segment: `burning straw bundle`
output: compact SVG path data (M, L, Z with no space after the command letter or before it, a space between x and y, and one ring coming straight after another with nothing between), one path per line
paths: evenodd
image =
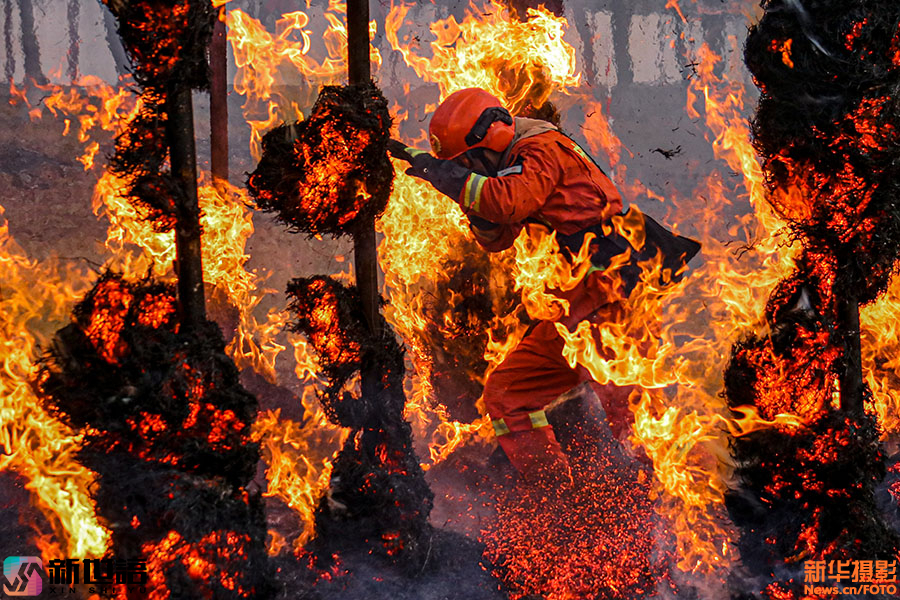
M769 0L763 3L766 13L747 39L745 59L762 92L753 126L754 144L762 159L770 201L804 248L793 275L775 290L766 309L772 333L737 343L726 376L726 393L730 405L754 404L766 418L782 412L798 416L806 426L799 429L768 429L736 439L733 445L741 487L730 500L733 517L744 529L741 545L743 560L757 573L778 575L768 583L767 594L780 598L796 597L797 589L776 581L804 581L798 561L848 559L867 560L896 558L898 538L883 522L874 501L874 489L885 473L874 416L862 410L872 395L862 382L859 355L858 304L874 301L886 289L900 254L900 75L900 5L893 0L864 0L850 4L836 0ZM841 411L832 405L839 395Z
M224 341L216 324L206 321L194 150L191 90L208 87L206 53L216 14L210 0L108 0L142 94L140 111L118 138L110 169L126 182L126 196L161 231L175 230L177 289L151 282L130 283L113 274L104 275L76 309L73 323L58 332L44 363L42 385L50 409L84 433L83 461L97 472L96 500L99 514L112 529L114 558L146 560L153 597L229 598L270 596L264 520L260 498L244 489L255 473L260 451L248 436L257 411L257 400L240 386L237 369L224 352Z
M277 218L292 230L312 235L328 234L336 237L353 232L360 223L365 223L383 212L391 192L393 172L386 150L391 122L386 100L376 86L370 82L361 85L323 87L308 119L278 127L267 133L263 140L263 157L246 185L260 210L276 213Z
M259 457L258 446L250 440L250 428L257 410L256 399L239 385L237 368L224 353L224 341L216 324L207 322L198 335L181 335L176 317L176 296L173 287L153 282L130 283L113 274L105 274L75 309L73 323L60 330L44 360L41 384L50 411L85 434L80 459L99 475L95 497L100 514L113 531L114 558L142 558L148 562L149 584L159 593L177 590L181 597L264 597L270 592L266 578L265 523L259 496L249 496L242 486L254 475ZM206 565L200 577L194 565Z
M411 427L402 417L406 399L403 389L404 354L384 322L381 327L382 335L374 336L365 324L361 305L357 291L326 276L292 280L287 292L292 300L290 308L295 317L292 329L307 336L319 355L323 372L330 383L320 398L330 419L339 425L357 430L336 458L329 498L321 503L316 518L319 546L338 549L346 539L365 540L388 557L401 558L410 568L418 569L426 557L429 528L427 522L433 498L412 448ZM368 364L381 368L378 387L358 396L346 389L351 377Z
M109 169L127 183L127 198L161 231L169 231L175 226L180 196L186 193L181 182L169 172L166 164L169 148L167 129L173 127L172 102L177 89L207 90L209 86L209 70L206 54L217 14L210 0L104 0L117 19L118 31L131 62L131 70L141 91L141 110L117 139L116 150L110 162Z

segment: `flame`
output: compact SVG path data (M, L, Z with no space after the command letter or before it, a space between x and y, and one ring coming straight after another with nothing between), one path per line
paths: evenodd
M900 359L900 326L898 326L896 316L900 310L900 279L895 277L887 292L871 305L861 307L860 316L862 340L863 364L865 379L873 393L874 399L874 410L878 416L878 421L882 428L882 437L886 438L900 432L900 385Z
M585 366L598 381L642 387L631 399L636 421L632 437L653 461L659 509L672 521L682 570L706 574L728 566L735 559L735 539L724 514L723 494L731 478L726 438L765 427L803 427L801 418L744 409L732 415L720 399L721 377L732 343L745 332L765 327L763 309L771 288L790 272L796 251L781 233L783 223L764 200L762 172L748 139L743 83L717 75L721 59L704 46L688 93L687 114L706 121L715 155L745 179L739 189L729 189L719 174L711 173L690 200L666 198L667 224L694 221L703 244L703 264L692 269L686 282L662 291L645 280L632 296L628 321L560 330L570 363ZM428 384L433 367L431 349L419 342L431 320L449 317L429 315L429 296L441 281L444 264L469 260L463 251L474 244L461 209L430 188L404 174L399 164L392 199L378 226L384 238L378 249L390 300L385 315L410 348L415 371L409 380L407 413L421 439L427 440L430 466L442 461L463 443L490 441L490 428L485 415L471 423L455 422ZM473 9L461 23L452 17L431 23L430 58L402 30L411 6L393 4L386 25L386 39L423 81L437 83L441 97L464 87L479 86L499 96L512 111L542 103L554 94L579 94L574 49L563 40L567 23L545 11L530 11L527 22L511 20L500 2L490 2L484 10ZM228 12L227 22L238 71L234 87L245 97L244 112L251 130L251 150L258 159L261 134L280 121L301 120L319 85L344 81L346 33L341 22L342 6L332 1L325 16L329 29L320 36L311 31L309 15L299 11L282 16L273 35L239 9ZM241 320L229 350L238 362L274 376L275 359L284 347L273 340L287 316L273 311L262 323L252 315L265 294L263 277L245 270L244 246L253 229L240 190L203 187L206 280L240 309ZM293 543L297 549L312 535L312 512L326 490L331 449L342 445L347 433L328 426L313 397L316 367L303 339L295 338L293 344L298 376L304 384L304 421L285 420L277 410L263 413L254 430L268 462L268 495L279 497L300 515L301 531ZM533 231L517 240L515 250L488 257L497 275L510 274L529 314L545 318L566 314L566 300L546 291L551 286L562 290L579 282L587 265L583 253L571 264L560 259L553 237ZM886 435L900 430L900 395L893 392L900 377L900 328L889 326L900 305L900 283L895 282L888 296L863 309L867 376ZM170 273L175 242L144 224L118 193L121 183L104 174L95 192L95 210L111 220L107 247L129 272ZM625 198L664 198L626 175L619 160L628 150L617 138L599 103L590 102L584 129L591 151L606 153ZM97 130L113 131L134 108L110 94L111 117L81 120L97 102L45 101L45 108L71 119L86 145ZM520 310L500 315L490 323L485 360L495 367L524 334ZM14 415L34 410L34 401L26 399ZM11 86L12 98L27 103L24 91ZM25 326L8 328L8 339L24 334ZM44 304L22 301L19 312ZM790 61L790 44L777 48ZM27 366L30 351L19 351L15 350ZM35 481L27 466L13 466ZM89 531L80 525L66 526L67 531ZM666 2L684 18L676 0ZM17 394L31 393L21 382Z
M677 538L679 569L708 574L733 562L735 543L723 510L724 496L730 477L726 431L747 430L773 424L752 411L733 418L720 397L721 376L733 342L746 332L764 327L763 311L770 291L791 269L797 249L790 247L781 233L782 223L765 202L761 169L751 146L744 112L744 85L723 79L715 73L721 59L704 46L700 51L698 75L689 86L687 112L693 118L705 118L715 156L744 176L743 190L728 190L714 173L693 196L707 198L703 222L697 224L703 247L703 264L690 271L684 282L665 290L654 289L653 276L644 279L628 300L627 321L591 327L583 322L572 332L557 326L567 343L564 353L570 363L585 366L598 381L641 386L645 391L631 404L636 420L631 442L642 445L652 460L662 494L660 510L672 519ZM749 203L749 212L727 231L717 230L715 223L728 223L724 215L736 204L732 198ZM698 206L675 200L668 222L694 220ZM718 240L742 237L747 245L736 254ZM648 323L659 323L658 330L647 330ZM773 414L777 423L789 418ZM658 267L646 265L651 273ZM702 99L702 113L696 106Z
M43 410L33 388L39 372L33 361L40 343L46 343L55 330L65 324L77 298L85 291L82 282L89 280L86 274L51 260L40 263L28 257L9 235L8 226L4 221L0 226L0 276L3 282L3 292L0 296L0 424L0 470L10 469L22 475L38 506L54 528L56 544L49 542L41 544L44 559L67 557L96 558L103 556L108 546L110 534L98 521L90 491L95 475L77 462L76 455L80 447L80 437Z
M438 463L465 442L490 440L489 420L482 409L482 416L469 424L451 420L446 406L433 396L428 384L433 368L431 349L414 340L426 338L430 320L441 317L428 314L429 299L439 285L448 261L466 263L463 249L475 247L466 219L459 207L416 179L404 175L402 165L396 162L394 190L386 211L376 226L385 236L378 249L390 301L385 310L386 318L411 349L416 373L408 388L407 418L413 421L419 438L429 440L428 449L431 465L423 464L423 469ZM415 39L400 41L401 31L411 6L393 4L385 26L387 40L421 78L438 84L442 98L461 88L479 86L499 96L512 111L545 103L552 92L562 92L580 82L575 65L575 49L562 39L567 22L543 9L529 11L527 23L511 19L505 7L493 1L481 9L471 9L461 23L453 16L433 22L429 29L436 39L431 44L432 57L419 56L415 51ZM525 331L517 315L505 315L490 322L486 360L495 367L514 346ZM491 268L501 272L512 272L513 252L489 256ZM484 377L480 372L472 378Z
M247 271L245 266L249 258L244 248L254 229L246 192L223 182L200 185L198 193L201 210L201 225L204 231L202 245L205 282L225 298L228 304L238 309L239 320L227 350L239 367L250 366L271 381L275 380L275 359L286 347L275 340L275 335L283 329L288 317L285 312L270 310L263 321L255 314L262 300L274 291L264 287L265 277L256 272ZM124 196L125 183L106 171L95 186L93 204L94 213L109 219L106 246L114 256L111 264L127 274L140 275L149 271L160 277L172 276L175 256L174 232L160 233L140 215Z
M100 149L100 140L105 139L104 133L118 134L140 109L140 102L128 87L128 80L123 80L119 86L112 86L94 75L86 75L76 80L69 86L35 84L36 88L47 94L42 100L40 105L33 108L31 114L33 120L43 118L45 110L55 118L64 117L64 128L62 135L74 134L85 147L84 153L76 159L83 164L86 172L93 167L95 158ZM10 87L11 102L17 98L26 103L30 108L24 89L19 91L11 81ZM71 128L73 118L78 123L77 128Z
M227 37L232 46L237 70L234 82L234 90L245 98L243 112L251 131L250 147L253 158L258 161L261 157L261 140L264 133L281 122L293 122L304 118L303 108L310 106L321 86L341 83L346 79L347 33L342 19L346 13L346 4L331 1L324 15L330 26L321 36L315 36L309 28L310 17L301 10L284 14L276 23L276 30L273 35L257 20L238 9L229 11L226 18ZM320 61L315 60L311 54L316 39L321 39L326 49L326 57ZM380 51L370 46L370 60L377 66L381 65ZM377 32L376 21L370 21L370 37Z
M439 84L441 99L460 88L479 87L502 99L512 113L519 112L529 102L535 108L545 103L553 91L562 91L580 84L580 76L577 71L575 49L562 38L568 22L544 9L529 9L527 22L510 18L506 6L497 0L492 0L483 7L469 7L466 18L460 23L454 16L433 22L428 28L436 39L430 43L432 58L426 58L415 53L416 37L401 44L399 34L410 8L407 4L393 4L385 25L387 39L393 49L401 53L405 61L422 80Z
M266 473L268 483L266 496L279 498L296 513L300 521L300 531L293 543L294 549L298 551L314 536L314 513L321 499L327 491L330 481L333 454L341 448L350 430L331 425L316 401L314 392L303 394L302 403L308 415L302 422L285 419L280 415L280 409L262 412L254 426L254 438L261 440L263 457L268 465ZM283 548L283 544L277 546L276 555Z

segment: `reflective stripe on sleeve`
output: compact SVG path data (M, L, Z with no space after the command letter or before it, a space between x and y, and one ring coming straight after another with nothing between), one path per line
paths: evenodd
M511 433L504 420L502 419L495 419L491 421L495 434L495 435L499 436Z
M482 189L487 177L480 175L476 173L472 173L466 181L464 188L463 204L464 208L478 212L480 208L480 202Z

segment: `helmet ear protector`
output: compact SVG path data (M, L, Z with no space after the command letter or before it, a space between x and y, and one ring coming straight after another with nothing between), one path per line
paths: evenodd
M487 108L483 111L464 139L468 146L474 146L484 140L490 127L494 122L499 121L507 125L512 125L514 121L509 111L505 108L496 106Z

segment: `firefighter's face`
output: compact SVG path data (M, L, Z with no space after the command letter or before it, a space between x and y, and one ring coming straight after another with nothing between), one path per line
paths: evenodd
M492 176L496 175L501 155L494 151L483 148L475 148L465 153L454 159L457 163L482 175Z

